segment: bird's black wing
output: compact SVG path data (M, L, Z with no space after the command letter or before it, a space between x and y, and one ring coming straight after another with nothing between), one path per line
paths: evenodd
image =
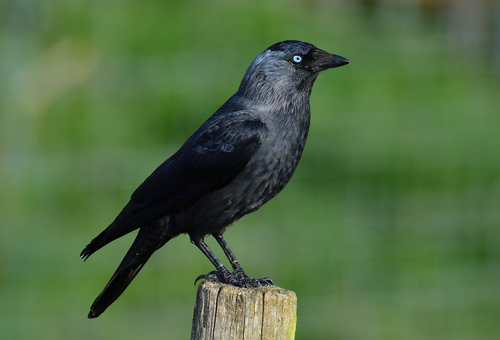
M168 214L180 211L194 203L206 194L222 188L232 181L243 169L259 147L262 139L267 132L265 124L258 119L245 112L240 111L212 117L199 128L181 148L180 150L158 167L132 194L131 199L111 225L92 241L82 252L81 257L86 258L106 244L140 227L144 224Z

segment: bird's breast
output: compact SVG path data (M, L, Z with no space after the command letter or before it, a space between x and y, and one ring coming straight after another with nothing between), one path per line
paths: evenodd
M287 185L295 170L301 157L307 137L309 126L309 116L307 111L304 119L285 122L281 121L273 121L266 124L268 132L261 141L261 145L242 171L226 186L203 197L192 206L181 213L180 220L188 222L181 228L191 235L195 233L200 236L218 232L247 214L257 210L264 204L274 197Z

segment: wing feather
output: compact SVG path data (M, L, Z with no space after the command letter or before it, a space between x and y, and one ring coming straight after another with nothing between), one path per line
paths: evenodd
M126 234L157 218L181 211L194 203L207 194L225 187L241 172L260 146L262 139L267 132L267 128L263 122L247 113L242 111L218 116L214 116L202 125L175 154L159 166L133 193L130 200L113 222L84 249L81 256L86 258L94 252L113 240Z

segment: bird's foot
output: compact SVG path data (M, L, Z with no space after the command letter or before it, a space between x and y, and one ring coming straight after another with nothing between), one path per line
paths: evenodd
M198 281L202 279L205 280L215 282L225 282L221 274L217 271L212 271L207 274L203 274L198 276L195 280L194 284L196 285Z
M226 283L234 286L248 288L252 287L271 286L273 285L273 281L269 278L256 279L249 276L240 268L237 269L232 273L225 268L219 271L213 271L207 274L200 275L196 278L195 283L196 284L198 280L202 279L210 281L217 282Z
M251 277L246 274L240 266L239 268L235 269L233 273L233 275L237 280L237 281L241 284L237 286L244 287L253 287L268 286L272 286L273 284L273 280L267 277L258 279L254 278Z
M195 286L198 280L203 279L214 282L218 282L230 284L236 286L242 286L238 284L238 281L228 269L224 267L222 267L218 270L216 270L211 272L207 274L200 275L196 278L195 282Z

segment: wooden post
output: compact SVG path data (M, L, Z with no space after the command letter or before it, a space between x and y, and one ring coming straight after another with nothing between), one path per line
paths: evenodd
M198 288L192 327L191 340L258 340L269 339L292 340L295 336L297 301L295 293L278 287L241 288L221 283L209 281L203 281Z

